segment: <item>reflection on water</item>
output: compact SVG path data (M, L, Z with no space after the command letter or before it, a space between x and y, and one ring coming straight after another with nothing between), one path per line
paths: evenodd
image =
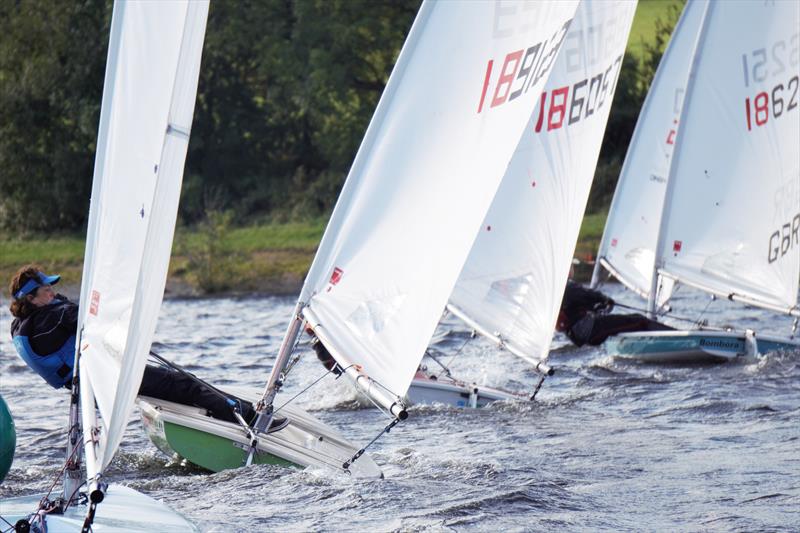
M376 443L370 452L387 474L384 480L362 481L324 470L296 471L265 465L212 474L169 461L143 435L138 415L132 418L126 438L108 473L109 477L164 500L197 522L205 531L318 530L514 529L755 530L797 528L800 494L800 353L772 354L760 360L700 367L654 366L614 359L599 348L571 348L559 335L551 359L557 374L547 380L535 404L501 403L477 412L426 406L412 409L410 418ZM295 301L282 298L167 300L162 309L155 350L218 385L263 386ZM0 321L0 389L17 423L17 456L0 497L47 490L62 461L68 392L51 390L18 359L7 335L10 318L5 310ZM367 443L388 422L379 411L364 406L345 382L328 377L297 401L356 442ZM537 378L524 362L477 339L470 341L450 366L456 376L517 391L532 391ZM788 335L792 321L758 310L717 300L704 313L710 323L746 325L762 333ZM291 374L283 396L287 399L325 373L306 345L299 346L308 353ZM707 297L684 289L675 296L673 307L677 315L696 318L707 305ZM435 348L446 354L456 353L469 335L465 328L450 318ZM618 301L639 306L640 301L616 285L606 289Z

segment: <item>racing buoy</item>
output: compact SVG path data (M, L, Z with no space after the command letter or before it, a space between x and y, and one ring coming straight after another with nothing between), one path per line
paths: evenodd
M0 482L2 482L10 469L14 456L16 441L16 434L13 419L7 405L0 395Z

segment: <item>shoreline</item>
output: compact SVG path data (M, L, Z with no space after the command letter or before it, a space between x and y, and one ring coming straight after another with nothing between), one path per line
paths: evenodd
M205 292L199 290L191 284L177 276L170 276L167 280L163 300L191 300L208 299L286 297L296 296L301 290L305 277L288 276L284 275L281 279L268 279L259 288L248 283L240 290L224 290ZM57 286L57 292L62 294L71 300L77 302L80 295L80 284L72 281L61 282ZM582 263L576 267L576 275L574 279L581 283L586 284L591 280L592 264ZM617 283L614 278L605 283ZM4 292L3 299L9 296Z
M269 296L285 296L298 294L302 287L324 230L325 221L317 220L300 223L273 223L227 228L211 235L203 229L179 227L176 233L165 291L165 298L237 297L250 295ZM25 239L0 239L0 274L2 278L3 296L9 298L8 283L22 265L37 263L46 273L62 275L60 291L71 299L77 300L83 268L84 240L83 235L68 235L29 237ZM606 213L596 213L584 216L578 241L573 255L582 261L576 268L576 280L586 282L590 279L594 255L597 251L605 222Z

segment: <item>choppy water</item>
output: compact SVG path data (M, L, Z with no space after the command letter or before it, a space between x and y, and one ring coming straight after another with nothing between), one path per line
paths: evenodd
M547 380L535 404L501 403L477 412L433 407L413 408L411 417L370 449L387 478L368 482L321 470L298 471L265 465L212 474L172 463L155 449L144 435L138 415L130 421L128 435L109 472L110 477L165 501L208 531L403 530L536 530L741 531L800 529L800 353L772 354L760 360L710 366L678 367L644 365L611 358L601 349L561 347L550 358L558 373ZM157 336L160 352L216 384L263 386L294 301L282 298L174 300L164 303ZM62 463L68 392L52 390L22 364L8 339L9 314L3 309L0 327L0 391L10 406L18 429L17 457L9 475L0 488L0 497L46 491ZM300 404L356 442L367 443L388 422L377 410L361 407L348 386L329 377L300 399ZM455 375L514 390L532 390L537 378L523 362L477 339L469 342L452 364ZM745 324L763 333L789 334L791 323L788 319L721 301L713 304L706 315L712 323ZM285 389L287 398L324 373L311 355L298 364ZM694 318L707 303L705 296L687 292L676 297L675 312ZM457 321L446 322L449 333L436 348L455 353L469 334ZM606 290L617 300L639 306L638 301L615 285Z

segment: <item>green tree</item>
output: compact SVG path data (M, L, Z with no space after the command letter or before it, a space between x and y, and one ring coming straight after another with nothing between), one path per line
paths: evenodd
M83 224L87 216L97 129L110 18L110 3L104 0L63 3L57 0L0 2L0 226L19 231L73 229Z
M641 60L629 53L625 55L603 143L586 212L593 213L608 209L618 180L624 158L626 154L646 95L681 12L682 5L670 5L665 18L660 17L656 19L656 30L653 40L642 42L643 52Z

